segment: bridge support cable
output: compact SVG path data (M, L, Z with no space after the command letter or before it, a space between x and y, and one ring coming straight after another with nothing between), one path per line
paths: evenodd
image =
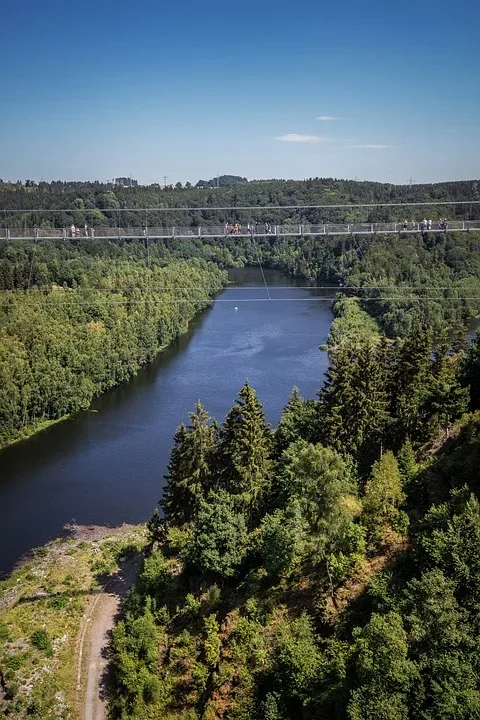
M269 289L266 280L263 268L260 257L258 247L253 233L252 231L251 238L252 236L252 241L255 249L258 262L259 266L262 276L267 296L268 300L272 299L270 295Z

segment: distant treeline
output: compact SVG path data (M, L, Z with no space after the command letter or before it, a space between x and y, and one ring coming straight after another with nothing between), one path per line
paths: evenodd
M218 189L214 180L208 181L208 187L172 188L166 191L159 185L129 187L95 182L58 182L21 185L0 182L0 221L2 226L30 227L43 226L67 227L72 225L139 227L145 223L149 226L192 226L224 223L228 221L237 221L245 224L251 220L276 224L307 222L313 223L338 222L371 222L434 219L440 217L474 219L480 219L480 205L427 206L431 202L480 201L480 181L464 181L419 185L396 185L381 183L318 178L304 181L276 180L244 182L244 178L238 178L238 185L228 179L233 176L222 176L223 180ZM428 203L417 208L328 208L292 209L285 206L300 205L335 205L381 203L412 203ZM209 206L234 208L244 206L268 207L257 211L193 209L187 211L174 208L208 208ZM145 208L152 208L148 213L140 212Z

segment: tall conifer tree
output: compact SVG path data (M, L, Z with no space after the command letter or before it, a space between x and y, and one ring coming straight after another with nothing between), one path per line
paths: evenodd
M381 446L383 436L390 420L388 413L388 398L386 390L386 377L383 361L383 348L368 343L362 346L344 346L335 355L333 365L327 372L327 380L319 395L321 403L320 416L321 439L342 453L349 453L356 456L362 466L370 464L377 456Z
M432 343L430 334L418 326L413 333L405 339L398 349L396 366L393 373L393 384L392 411L395 418L395 437L399 447L408 437L414 443L422 442L426 437L426 423L427 411L425 406L431 383L432 373L432 366L431 351Z
M318 403L313 400L306 400L301 396L297 387L294 387L291 394L288 402L284 409L279 423L275 433L275 442L276 452L279 456L283 450L287 448L289 444L301 438L309 442L314 442L318 433L318 412L319 408Z
M220 440L218 458L218 473L220 484L227 492L238 496L240 506L251 516L259 506L268 486L271 467L272 435L270 428L266 423L262 405L258 399L255 390L246 382L240 391L235 405L229 412L220 433Z
M211 419L199 401L194 412L190 413L190 423L187 427L183 424L178 427L174 437L174 446L171 453L168 471L165 477L167 481L162 502L162 506L169 521L175 524L181 525L194 519L196 515L200 501L205 498L212 484L211 472L217 436L217 423Z

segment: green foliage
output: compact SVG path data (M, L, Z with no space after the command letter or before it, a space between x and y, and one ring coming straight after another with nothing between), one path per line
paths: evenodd
M259 510L270 479L272 442L271 431L265 420L262 406L256 396L255 390L246 382L240 391L235 405L229 412L220 433L218 456L219 480L220 486L238 497L238 503L248 514L251 520Z
M412 487L418 472L418 468L415 455L411 441L407 439L399 450L397 457L398 466L401 477L402 483L404 487Z
M144 596L155 598L159 605L168 604L172 600L175 590L175 582L170 573L167 561L160 550L156 550L149 556L145 558L142 569L139 573L137 583L137 587L140 593Z
M147 609L137 619L127 615L126 619L120 621L113 631L113 660L116 680L122 685L124 696L128 704L132 705L141 699L148 703L156 702L160 697L165 695L166 688L155 672L158 653L158 641L159 637L153 616Z
M0 247L0 266L6 262L15 277L14 286L0 290L0 446L21 437L34 429L78 410L87 408L94 396L136 374L141 366L150 361L174 338L185 331L186 324L199 310L207 306L216 290L221 287L224 275L217 267L198 258L184 262L160 246L151 249L148 266L145 250L130 244L118 245L106 241L99 245L85 239L80 246L73 241L43 241L39 246L28 243ZM29 277L31 287L28 293L17 291L27 289Z
M198 402L194 412L190 413L190 426L181 425L177 430L174 439L174 446L172 450L166 478L167 482L164 494L163 507L168 521L180 525L190 522L195 518L198 511L200 501L205 498L211 485L211 478L217 430L216 422L212 422L202 405Z
M299 439L303 439L307 441L313 441L318 434L318 405L312 400L304 400L301 396L297 388L293 388L291 395L287 404L284 409L275 433L275 449L278 456L287 448L289 444Z
M417 327L413 333L409 334L399 346L392 381L395 389L392 400L393 412L395 419L395 436L400 439L402 443L408 439L418 444L426 439L428 426L427 402L432 376L432 364L431 359L432 343L430 334Z
M147 544L151 547L160 542L164 539L164 535L165 527L163 523L159 513L158 508L155 509L151 517L147 523Z
M262 521L260 532L259 548L262 564L270 576L277 580L291 569L300 550L301 550L303 529L301 515L299 511L298 503L292 503L286 511L278 510L272 515L265 515Z
M391 525L398 515L398 509L405 498L403 491L400 473L397 461L392 452L388 451L374 464L370 478L367 483L365 489L363 521L373 535L385 524Z
M69 605L70 596L65 593L61 593L63 594L58 594L51 598L49 602L50 606L51 607L57 610L63 610Z
M480 333L477 333L473 341L469 346L462 370L462 381L463 385L469 388L470 402L470 410L476 410L480 408Z
M421 578L410 581L406 590L406 623L409 629L410 651L416 662L421 675L412 689L411 706L418 716L430 718L454 717L460 708L467 717L474 717L479 708L480 694L476 675L479 661L476 639L472 635L467 621L468 615L459 605L455 595L455 581L446 577L438 568L424 572Z
M300 617L292 622L282 626L274 659L272 671L274 678L274 685L283 696L299 701L297 707L305 707L311 699L318 673L320 668L321 656L316 642L311 619L305 612Z
M391 611L384 616L373 614L365 628L355 630L354 635L355 640L353 650L355 661L355 670L356 680L348 707L348 715L351 720L405 720L409 717L407 692L415 676L415 667L408 657L407 635L404 629L401 616Z
M52 644L51 639L47 631L43 629L36 629L33 633L31 637L31 641L34 646L38 649L46 652L47 655L53 655L53 648Z
M7 656L4 662L6 667L10 670L17 671L25 664L27 657L25 654L18 654L12 655Z
M219 636L219 626L214 613L204 618L205 637L204 644L205 659L208 666L215 667L218 663L220 659L221 640Z
M4 621L0 620L0 642L6 642L8 641L10 636L9 634L9 630L8 626Z
M384 346L367 344L359 346L343 346L335 353L332 365L326 372L326 382L320 393L321 440L343 454L352 454L363 464L369 464L378 453L383 436L390 422L388 407L387 380Z
M380 339L380 330L376 321L364 310L359 305L357 300L353 298L343 297L336 301L333 308L334 314L334 319L331 325L327 343L329 347L337 348L343 344L354 345L358 344L362 345L366 342L373 344L377 343Z
M235 498L222 489L217 492L211 491L206 500L201 500L194 530L190 554L190 560L199 573L215 573L224 578L234 576L238 569L246 553L247 533L247 526L243 514L238 510Z

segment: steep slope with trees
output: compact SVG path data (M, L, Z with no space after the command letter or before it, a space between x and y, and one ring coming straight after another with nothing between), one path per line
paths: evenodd
M353 720L475 718L480 703L479 655L477 646L480 516L476 478L471 474L479 456L480 420L477 414L465 415L469 401L468 381L478 372L477 344L468 353L433 342L431 336L418 328L404 340L391 345L378 340L344 346L334 355L332 367L317 400L304 401L295 390L276 431L269 429L254 390L246 383L221 427L198 405L189 425L177 431L163 502L165 518L155 513L150 522L147 554L135 588L125 603L125 617L114 630L113 657L116 688L112 706L112 718L205 718L290 720L326 717ZM432 455L426 448L433 439L441 449Z

